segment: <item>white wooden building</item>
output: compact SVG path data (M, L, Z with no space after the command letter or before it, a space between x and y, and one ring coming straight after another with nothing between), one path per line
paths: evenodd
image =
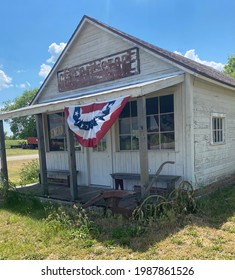
M155 46L122 32L92 18L84 16L72 36L70 40L29 107L0 114L0 120L27 115L37 115L42 182L46 185L46 170L69 170L71 177L70 183L72 190L74 185L113 187L114 183L110 174L121 173L140 174L140 180L124 180L124 188L130 190L136 185L146 185L148 181L148 175L155 173L159 166L166 161L175 162L164 167L161 174L179 176L183 179L190 181L196 187L204 186L219 181L225 177L235 174L235 80L211 68ZM70 133L66 134L66 125L64 115L64 106L88 104L92 102L108 100L127 95L131 96L130 101L114 124L96 148L85 148L76 143ZM4 148L2 144L2 161L4 170Z

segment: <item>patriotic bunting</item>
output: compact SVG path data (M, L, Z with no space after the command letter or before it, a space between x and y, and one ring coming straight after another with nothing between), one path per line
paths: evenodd
M96 147L99 142L111 127L117 118L128 101L130 96L118 98L114 100L103 102L99 102L81 106L73 106L65 107L65 113L68 125L70 129L74 132L75 136L80 144L85 147Z

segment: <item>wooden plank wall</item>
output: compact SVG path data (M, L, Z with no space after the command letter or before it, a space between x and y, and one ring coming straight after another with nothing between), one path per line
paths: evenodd
M196 182L198 186L205 186L223 178L235 172L235 97L232 91L197 80L195 83L194 98L194 132L195 154L195 172ZM222 113L226 114L225 123L225 144L219 145L211 145L211 113Z
M115 35L108 33L90 24L86 24L76 43L70 48L65 56L63 61L58 67L57 71L64 69L100 58L134 47L135 45L116 37ZM178 71L177 68L159 59L140 49L140 74L125 78L79 89L66 92L58 92L57 78L56 75L49 81L43 93L38 101L38 103L60 98L67 98L75 95L78 96L92 91L121 86L123 85L132 84L139 80L139 81L157 77L166 74Z

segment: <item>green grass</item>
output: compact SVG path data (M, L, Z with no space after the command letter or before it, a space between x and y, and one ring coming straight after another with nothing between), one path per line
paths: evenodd
M11 145L17 145L23 143L21 142L26 142L26 140L5 140L5 142L6 152L7 156L15 156L20 155L37 154L38 152L38 150L36 149L29 149L15 148L11 148Z
M11 147L11 145L16 145L20 144L24 142L26 142L26 140L5 140L5 145L7 149Z
M32 160L28 159L30 160L24 160L8 161L8 174L10 182L11 182L16 185L20 185L20 177L21 169L23 168L24 164L28 164L32 162Z
M6 155L9 156L27 155L34 154L38 154L38 150L36 149L24 149L19 148L15 149L6 149Z
M149 225L145 225L126 219L121 216L113 216L109 213L105 218L100 210L82 211L80 207L76 209L63 207L56 208L50 204L42 204L30 197L18 197L14 192L4 201L0 202L0 259L84 259L172 259L217 259L226 260L235 259L235 186L217 191L213 194L200 198L197 203L198 207L197 213L189 215L179 222L175 221L163 221Z

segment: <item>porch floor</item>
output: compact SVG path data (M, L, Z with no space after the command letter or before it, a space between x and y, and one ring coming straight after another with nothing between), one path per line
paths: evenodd
M95 187L91 186L78 186L78 200L71 202L70 188L66 186L62 185L57 185L53 184L49 185L49 195L43 195L43 190L41 184L33 184L31 185L17 188L18 192L35 196L39 198L44 199L51 201L57 201L67 203L79 203L83 205L92 199L97 196L103 191L110 191L114 190L110 188ZM121 200L119 206L128 209L134 209L137 205L137 201L140 200L140 192L131 192L130 191L131 195L126 197ZM103 199L96 202L93 206L104 206L105 203Z

